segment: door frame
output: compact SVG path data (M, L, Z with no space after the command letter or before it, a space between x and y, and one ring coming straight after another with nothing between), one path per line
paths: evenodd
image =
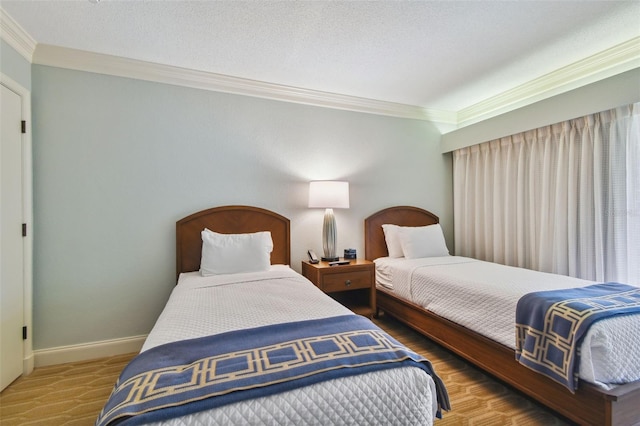
M23 241L23 270L24 274L23 291L24 298L23 323L27 328L27 337L23 342L23 375L28 375L34 370L33 340L33 310L32 305L33 289L33 208L32 159L31 92L5 74L0 72L0 83L20 96L22 108L21 114L22 120L26 121L26 132L22 134L22 182L23 202L22 211L23 221L27 226L27 235Z

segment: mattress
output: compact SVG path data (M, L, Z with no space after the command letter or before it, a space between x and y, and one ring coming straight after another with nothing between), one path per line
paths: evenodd
M249 424L281 425L376 424L420 425L433 423L437 409L435 385L431 377L418 368L402 367L331 380L279 394L236 403L164 422L163 425ZM296 321L354 314L326 295L305 278L286 266L275 265L267 272L202 277L198 272L181 274L168 302L144 344L142 351L170 342L200 337L246 328Z
M440 316L455 322L510 348L515 348L515 312L518 299L529 292L589 286L595 282L565 276L540 272L455 256L446 256L417 259L393 258L376 259L376 279L378 285ZM579 378L609 390L619 384L640 380L640 318L636 315L616 317L596 322L585 335L580 348Z

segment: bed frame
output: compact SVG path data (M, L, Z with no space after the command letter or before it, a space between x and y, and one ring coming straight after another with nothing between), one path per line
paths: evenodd
M622 385L610 391L604 391L582 380L576 394L571 394L567 389L550 379L523 366L516 361L514 350L493 341L468 329L432 313L417 305L396 296L391 291L377 287L377 304L378 308L448 349L569 419L580 424L612 426L617 425L640 425L640 381ZM388 255L381 224L394 224L404 226L422 226L439 223L438 216L417 207L399 206L382 210L365 219L365 258L371 260Z
M218 207L205 210L192 214L176 222L176 242L177 276L183 272L199 271L200 267L202 245L201 232L205 227L212 231L225 234L242 233L250 233L270 230L274 246L271 256L271 264L290 264L290 221L285 217L271 211L256 207L235 205Z

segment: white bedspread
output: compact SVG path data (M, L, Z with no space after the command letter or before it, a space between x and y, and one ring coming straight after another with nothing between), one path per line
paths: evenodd
M374 372L352 377L336 379L271 396L229 405L161 423L167 425L250 424L289 425L363 424L370 425L415 425L432 424L437 409L435 385L431 377L418 368L404 367ZM349 310L331 299L305 278L284 265L275 265L267 272L202 277L198 272L182 274L166 306L144 344L142 351L166 343L235 330L273 324L351 314Z
M446 318L511 348L515 348L515 310L519 298L529 292L587 286L595 283L570 277L495 264L464 257L448 256L421 259L383 258L375 260L378 284L442 317ZM618 384L640 380L640 317L628 315L599 321L592 326L582 341L579 375L582 379L608 389Z

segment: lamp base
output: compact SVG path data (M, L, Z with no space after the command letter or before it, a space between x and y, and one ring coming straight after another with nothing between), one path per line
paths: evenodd
M335 247L337 238L336 225L335 217L331 208L326 208L323 223L323 254L322 261L332 261L339 260Z

